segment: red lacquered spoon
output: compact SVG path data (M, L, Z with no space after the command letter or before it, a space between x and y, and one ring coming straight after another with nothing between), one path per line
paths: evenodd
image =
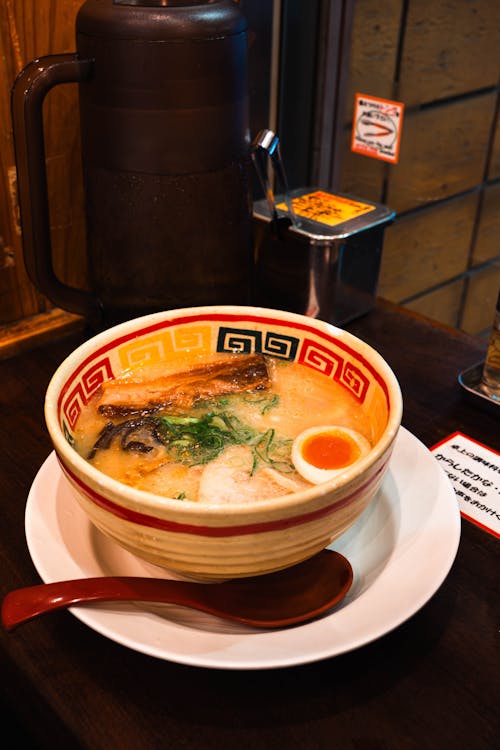
M138 577L101 577L57 582L19 589L8 593L2 603L1 617L4 628L11 630L20 624L50 611L88 602L105 601L127 601L158 602L187 606L225 619L263 628L283 627L315 618L333 607L345 596L352 584L353 572L349 561L339 553L329 550L324 550L312 558L287 569L270 574L218 583L202 583Z

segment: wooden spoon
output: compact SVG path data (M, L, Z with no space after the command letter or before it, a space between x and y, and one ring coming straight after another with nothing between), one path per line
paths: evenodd
M18 625L46 612L88 602L105 601L130 601L157 602L182 605L230 620L262 628L273 628L286 626L312 619L329 610L345 596L352 584L353 572L349 561L339 553L329 550L324 550L312 558L284 570L260 576L232 580L220 583L202 583L138 577L100 577L57 582L19 589L8 593L2 603L1 617L4 628L10 631Z

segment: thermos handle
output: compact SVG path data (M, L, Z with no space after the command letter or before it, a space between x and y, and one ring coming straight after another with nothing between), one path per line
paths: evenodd
M88 292L71 287L61 282L55 275L52 258L42 108L44 99L49 90L60 83L80 82L89 78L93 65L92 61L79 59L76 54L60 54L42 57L31 62L20 72L13 86L11 101L21 223L23 234L23 250L27 272L36 287L55 304L66 310L86 316L96 321L101 317L100 303Z

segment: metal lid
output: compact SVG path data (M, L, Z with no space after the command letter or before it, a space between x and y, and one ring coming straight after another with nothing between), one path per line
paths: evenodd
M291 198L293 211L293 220L286 231L320 243L348 237L352 235L391 221L395 216L395 212L386 206L342 193L334 193L319 187L305 187L290 191L289 196L279 195L275 197L276 211L278 218L290 218L290 212L287 205ZM268 200L264 199L254 202L254 217L271 222L274 218L271 213Z

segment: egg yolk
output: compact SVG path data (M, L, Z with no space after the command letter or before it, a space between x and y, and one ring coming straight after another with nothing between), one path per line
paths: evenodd
M330 470L335 469L342 468L349 465L358 459L361 452L359 447L355 441L348 435L332 433L322 433L324 434L314 435L305 440L302 447L302 454L305 460L310 464L320 469Z

